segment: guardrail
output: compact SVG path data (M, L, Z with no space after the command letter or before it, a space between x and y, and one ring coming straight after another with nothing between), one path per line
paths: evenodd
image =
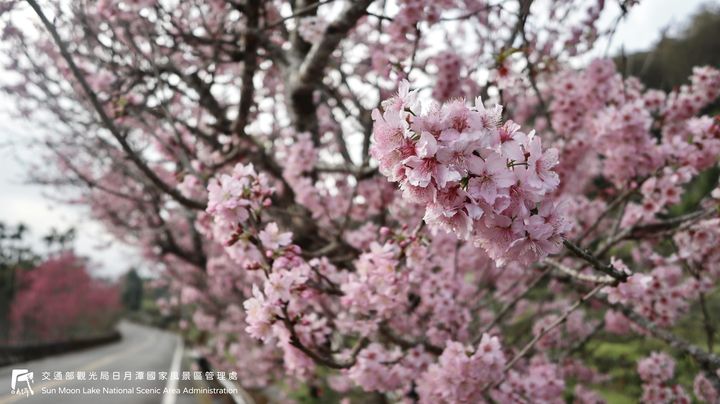
M84 349L95 346L120 341L121 335L116 329L114 332L101 336L48 343L43 343L23 345L0 345L0 366L4 366L16 363L24 362L48 356Z

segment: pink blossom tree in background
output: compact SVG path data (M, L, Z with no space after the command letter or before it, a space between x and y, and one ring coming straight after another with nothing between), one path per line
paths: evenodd
M10 337L12 342L23 344L43 342L59 342L96 335L104 335L112 329L121 310L118 289L114 286L90 277L85 262L71 253L64 253L49 258L33 269L20 272L17 281L17 292L12 303L10 315Z
M3 89L17 99L17 113L47 127L41 145L54 167L35 170L34 175L54 184L72 186L71 202L85 205L122 242L137 245L162 274L158 282L173 291L162 307L182 318L179 325L217 368L237 370L244 387L284 395L301 385L312 386L312 396L400 402L602 403L597 389L613 377L589 360L586 344L622 336L658 341L658 351L637 363L637 377L623 382L642 385L642 401L651 402L718 401L720 357L714 350L716 320L706 303L720 276L720 187L709 192L689 211L674 215L670 208L681 201L690 182L719 163L720 123L706 109L720 96L720 70L698 65L685 84L669 92L646 88L636 78L623 76L609 58L586 61L601 37L609 37L636 1L512 0L359 0L355 1L159 0L56 2L29 0L1 4L3 63L10 76ZM677 331L677 323L692 316L706 338L699 342ZM695 385L682 386L674 369L676 360L690 361ZM597 23L604 15L619 15L609 30ZM36 24L32 29L18 22L25 18Z

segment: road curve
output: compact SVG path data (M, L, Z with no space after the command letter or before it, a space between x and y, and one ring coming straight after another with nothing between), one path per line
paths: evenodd
M180 404L197 402L196 397L180 394L169 398L163 391L167 385L178 385L177 381L172 383L168 380L160 380L159 372L169 372L173 363L177 364L178 346L179 340L174 334L156 329L122 321L118 328L123 338L118 342L84 350L0 368L0 404L18 403L22 404L49 403L55 404L66 403L70 404L93 403L135 403L139 404L169 402ZM34 381L31 385L34 394L28 396L15 394L11 394L12 369L26 369L34 373ZM108 372L109 380L76 380L78 372L85 372L86 378L93 372L100 378L101 372ZM155 380L136 380L137 372L156 372ZM56 380L55 376L57 372L62 372L62 380ZM75 377L72 381L66 377L66 373L73 373ZM127 372L132 372L131 380L124 380ZM114 372L119 372L119 380L113 380ZM180 386L191 384L191 381L180 381ZM26 383L17 383L22 387Z

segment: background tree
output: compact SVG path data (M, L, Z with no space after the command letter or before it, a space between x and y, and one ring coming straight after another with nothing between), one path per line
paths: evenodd
M640 78L647 87L662 89L668 91L682 84L691 73L694 66L703 65L720 66L720 45L716 39L720 33L720 8L712 3L708 3L699 9L677 34L671 35L664 33L660 41L647 51L627 55L626 60L616 60L624 67L623 71L627 74Z
M35 254L27 243L28 228L23 223L13 227L0 222L0 341L5 341L9 338L10 322L10 311L12 302L16 293L18 272L32 268L39 261L39 257Z
M120 310L119 294L117 288L102 281L91 278L87 271L84 261L70 253L66 253L50 258L31 270L20 273L18 281L19 287L12 304L10 319L11 340L16 343L26 344L38 342L57 342L106 333L113 328Z
M131 269L125 276L123 281L122 302L126 309L130 311L137 311L141 309L144 295L143 292L144 284L143 280L139 275L135 269Z

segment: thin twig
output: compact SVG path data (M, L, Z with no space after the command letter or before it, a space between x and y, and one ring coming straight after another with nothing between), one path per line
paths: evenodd
M655 337L663 341L672 347L681 351L693 357L701 366L716 389L720 390L720 378L717 374L717 370L720 369L720 356L713 354L715 353L705 351L701 348L682 339L671 332L660 328L656 324L637 313L632 309L626 306L610 303L604 298L597 299L614 310L621 312L626 317Z
M555 260L547 258L542 261L551 266L572 277L581 281L588 282L596 284L604 284L609 285L615 283L615 279L610 276L597 276L585 274L580 273L574 269L566 266Z
M715 207L693 212L666 220L662 220L654 222L634 225L626 228L608 239L605 243L600 246L594 254L599 257L603 256L607 251L621 241L631 238L640 238L649 235L655 237L664 236L666 231L676 231L683 228L688 224L717 212Z
M495 316L492 321L485 326L482 330L472 341L472 345L475 345L480 342L482 335L491 330L510 310L536 286L540 283L540 282L550 271L550 267L546 265L546 268L532 281L528 285L523 292L522 292L509 302L505 304Z
M55 26L49 20L36 0L27 0L28 3L38 16L58 47L63 58L66 62L74 77L79 83L96 112L100 117L103 124L110 132L122 148L125 153L141 172L154 184L164 192L181 204L187 207L195 209L202 210L206 208L206 202L197 201L186 197L179 191L165 183L140 157L132 148L126 138L105 111L103 106L95 93L76 64L65 43L61 38Z
M538 334L523 347L503 369L503 374L500 380L494 382L489 384L483 389L483 393L489 389L498 387L504 380L507 372L514 367L514 365L528 353L540 339L567 320L570 314L571 314L585 302L591 298L606 285L598 285L589 292L584 295L571 306L556 320L546 327L542 328Z
M597 270L610 276L617 281L621 282L625 282L629 276L629 274L619 270L611 264L604 264L594 255L588 251L568 240L564 240L563 244L578 257L581 258L593 266Z
M584 239L595 230L605 217L630 196L636 189L628 189L620 195L614 199L598 217L593 224L588 227L575 241L576 244L581 244Z
M338 362L332 358L323 356L304 345L301 341L296 331L294 322L289 319L289 314L287 308L287 304L283 308L283 316L281 319L290 333L289 343L296 348L312 359L317 363L333 369L346 369L354 366L358 354L368 342L367 338L361 338L352 349L350 359L343 362Z

